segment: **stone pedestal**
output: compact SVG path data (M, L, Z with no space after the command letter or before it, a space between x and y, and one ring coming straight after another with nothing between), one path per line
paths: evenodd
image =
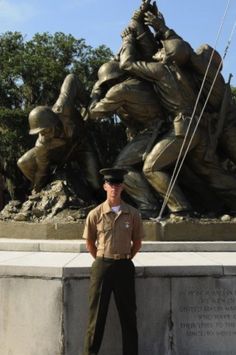
M190 220L182 220L176 221L168 220L164 220L158 223L147 220L144 221L145 236L145 240L152 241L232 241L236 240L236 221L234 220L226 222L215 220L203 220L194 219ZM85 220L81 220L77 222L57 223L41 223L4 221L0 221L0 238L29 239L33 240L37 239L52 240L76 240L82 238Z
M171 243L165 244L165 251L156 251L161 243L144 243L143 250L135 257L139 339L140 355L235 355L236 343L236 252L229 249L236 250L235 243L229 243L227 252L217 252L220 243L209 243L203 247L201 243L188 244L188 252L170 251L177 247ZM65 251L60 243L60 252L55 250L57 242L38 241L37 245L41 245L44 251L35 250L32 241L27 251L0 251L0 354L23 355L82 355L83 344L88 312L88 296L89 274L92 258L85 250L84 243L77 241L73 242L80 252L68 252L68 245L65 240ZM109 311L103 344L99 355L121 355L121 333L117 313L112 299ZM204 248L209 251L202 252ZM6 241L1 245L6 246Z
M197 221L167 222L156 223L145 220L146 239L140 253L135 257L139 339L140 355L236 355L236 265L236 224L232 222ZM21 222L0 222L0 354L19 355L82 355L83 344L87 321L89 274L92 258L86 251L85 242L81 240L84 224L84 220L78 223L50 224L37 224ZM112 299L100 355L121 355L121 333L117 313Z

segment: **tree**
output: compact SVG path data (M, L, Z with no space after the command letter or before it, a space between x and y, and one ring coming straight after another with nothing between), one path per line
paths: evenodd
M24 111L20 109L12 109L0 108L0 154L1 158L0 163L0 174L2 174L7 181L8 189L10 195L12 199L24 197L24 196L29 185L20 172L18 168L16 163L18 158L27 150L34 144L34 138L28 134L28 122L27 118L28 112Z
M10 108L16 108L21 106L21 95L19 87L19 82L21 79L22 54L24 49L24 42L22 34L18 32L7 32L0 36L0 106Z
M231 89L234 101L236 104L236 87L231 87Z
M58 94L61 84L68 73L77 73L89 91L95 81L98 68L102 63L111 59L112 53L109 48L102 46L94 49L86 44L84 39L76 39L72 35L68 35L58 32L53 35L46 33L41 34L37 33L31 40L25 41L21 33L17 32L7 32L0 36L0 105L9 108L21 108L26 109L39 104L53 104Z

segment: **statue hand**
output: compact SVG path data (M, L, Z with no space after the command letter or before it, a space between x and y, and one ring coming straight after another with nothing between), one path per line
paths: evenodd
M156 1L154 1L152 7L151 7L147 10L150 11L156 16L158 16L159 12L158 8L156 4Z
M129 37L132 38L135 36L135 32L133 28L129 27L128 27L126 28L125 28L123 32L121 34L122 39Z
M152 12L149 11L145 13L144 20L145 25L147 25L151 26L157 31L159 31L164 25L165 27L165 23L163 15L160 13L159 12L157 16L152 13Z
M143 12L140 10L136 10L133 15L132 18L132 20L134 20L138 22L143 20Z
M143 17L145 12L152 10L153 6L150 2L152 1L150 0L143 0L142 4L139 9L135 11L132 17L132 20L139 21L137 22L143 21Z
M133 30L133 34L137 37L143 33L143 32L147 30L147 26L144 23L144 14L140 12L140 10L136 11L135 11L134 15L131 20L128 26L129 28Z
M151 1L152 0L143 0L141 7L140 5L140 10L143 14L144 13L149 10L150 10L151 6L152 8Z

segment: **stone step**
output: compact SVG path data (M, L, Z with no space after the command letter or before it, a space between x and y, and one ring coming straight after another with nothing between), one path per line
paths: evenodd
M14 251L37 252L50 252L73 253L83 253L87 252L84 240L62 240L26 239L0 238L0 251ZM159 241L155 242L149 241L144 241L140 252L154 252L158 253L163 252L236 252L236 241L226 242L221 241L211 242L163 242Z
M136 277L159 277L166 276L170 277L193 276L211 276L215 277L232 276L236 276L236 252L164 252L160 253L154 252L139 252L133 260L136 267ZM56 252L41 252L19 251L0 251L0 277L17 277L48 278L52 279L57 278L79 278L83 277L88 278L93 260L92 256L88 253Z

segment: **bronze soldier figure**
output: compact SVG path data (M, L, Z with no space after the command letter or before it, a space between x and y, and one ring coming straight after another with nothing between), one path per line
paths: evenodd
M127 75L124 71L119 68L119 62L114 60L105 64L98 70L98 82L95 84L92 95L92 102L90 106L90 118L95 119L102 118L110 113L116 113L128 129L129 142L121 151L114 163L114 167L125 167L129 172L125 178L125 189L136 203L143 217L150 217L155 214L159 204L142 173L139 173L137 166L143 163L143 158L147 151L153 147L161 130L164 126L164 115L157 97L153 88L152 84L147 81Z
M89 138L85 125L79 110L77 109L76 104L81 105L87 105L89 97L80 81L74 74L69 74L65 79L61 88L60 94L56 102L52 108L45 106L39 106L33 109L29 115L30 134L38 134L38 138L34 147L27 152L18 160L17 164L23 173L32 183L33 191L40 191L47 181L52 167L60 167L70 161L76 161L89 187L95 192L99 190L98 161L97 162L95 151Z

